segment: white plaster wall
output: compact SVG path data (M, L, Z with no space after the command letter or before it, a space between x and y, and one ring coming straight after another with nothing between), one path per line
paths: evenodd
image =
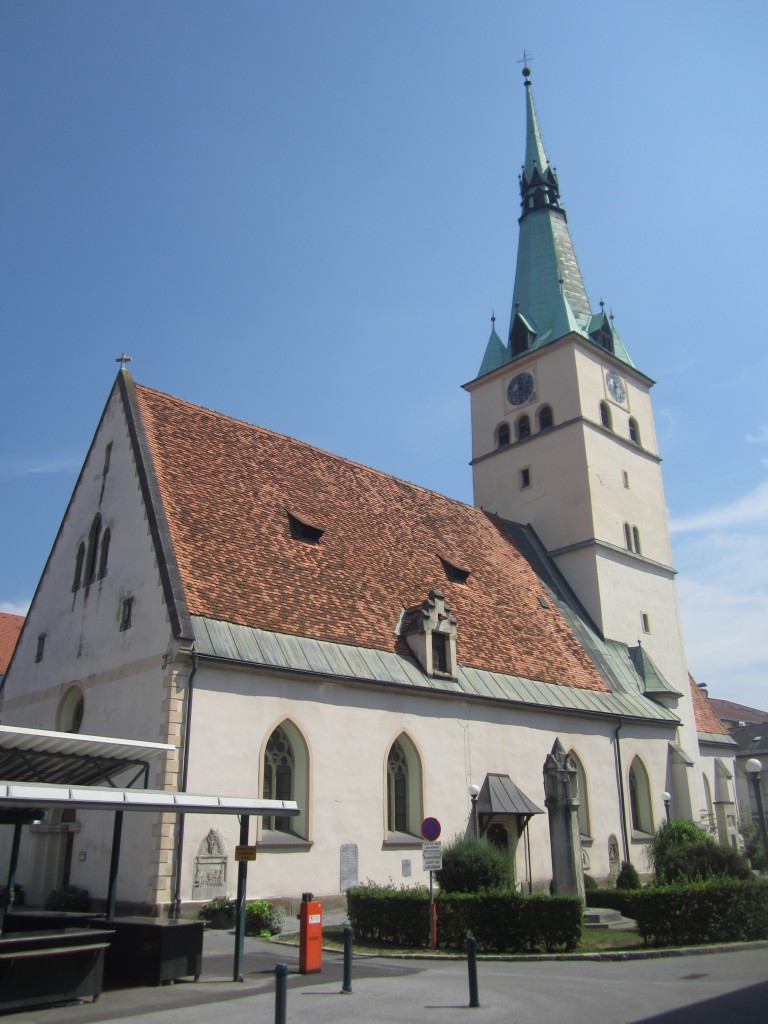
M294 850L259 848L256 864L249 867L249 896L295 896L307 890L328 895L338 892L340 846L352 842L359 847L359 878L399 884L429 881L421 869L420 839L409 849L386 846L385 769L391 743L405 730L418 751L423 767L421 815L433 815L442 822L444 841L466 830L470 817L469 782L482 783L487 772L506 773L544 811L542 765L556 738L577 753L587 777L593 841L588 850L592 875L608 875L608 835L621 836L613 739L616 722L527 710L328 683L324 685L286 677L275 678L205 664L196 677L190 762L189 788L219 793L260 794L262 748L272 729L287 717L300 731L310 752L309 806L307 810L309 848ZM674 730L625 726L624 772L639 749L658 795L664 790L667 744ZM236 872L232 854L240 836L236 820L187 817L183 893L190 898L196 849L211 827L221 831L227 848L229 889L234 893ZM552 874L546 813L534 817L530 827L534 883L546 887ZM411 860L411 878L403 877L402 860ZM521 847L518 856L518 881L524 877ZM642 844L633 844L633 859L639 858ZM658 796L657 817L664 809Z
M164 657L170 646L170 631L157 566L122 407L113 392L34 599L13 665L6 679L2 712L3 724L58 729L57 713L62 697L74 683L83 690L85 706L80 732L155 742L163 741L162 686ZM106 892L112 824L111 814L77 812L82 828L75 838L71 881L102 897ZM150 845L154 815L130 815L124 825L119 898L140 901L147 900L152 856ZM106 578L72 592L77 547L82 539L87 543L93 517L101 511L103 528L112 530ZM34 891L34 880L24 876L39 840L25 829L19 880L25 883L32 899L46 897ZM134 597L132 628L119 631L122 600L128 596ZM35 663L37 636L46 633L43 660ZM106 445L112 443L109 472L103 476Z

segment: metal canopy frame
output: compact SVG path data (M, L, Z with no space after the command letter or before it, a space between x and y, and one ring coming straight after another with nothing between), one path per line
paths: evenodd
M248 846L250 818L255 815L296 817L300 812L297 802L148 790L149 761L158 755L176 750L173 745L19 728L0 725L0 770L0 822L15 825L7 882L8 910L12 910L22 825L43 816L46 808L61 807L114 811L106 919L114 919L124 811L166 813L180 815L193 813L238 815L240 822L240 845ZM247 876L247 861L239 860L233 980L242 982L245 919L244 910ZM117 788L112 779L134 769L128 788ZM131 788L141 777L145 783L143 788ZM61 784L63 775L68 784Z

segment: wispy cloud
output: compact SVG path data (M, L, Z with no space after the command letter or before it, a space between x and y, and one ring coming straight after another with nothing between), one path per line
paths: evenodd
M80 469L83 457L70 455L33 459L23 462L16 461L0 463L0 477L9 478L36 475L74 474Z
M670 529L672 533L700 532L756 523L768 523L768 480L747 494L731 502L691 516L670 520Z
M768 486L767 482L731 502L670 523L674 532L674 560L679 571L678 592L689 666L696 678L709 684L711 695L759 708L768 707Z
M768 425L763 425L759 430L757 434L747 434L745 438L746 441L752 443L761 443L768 444Z
M10 614L26 616L29 609L30 603L29 601L22 602L6 601L0 601L0 612Z
M47 474L70 473L78 471L82 463L82 457L61 457L44 460L28 464L21 469L22 474Z

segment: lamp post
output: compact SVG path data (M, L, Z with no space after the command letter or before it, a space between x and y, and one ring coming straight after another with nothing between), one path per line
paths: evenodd
M763 798L761 777L762 767L762 763L756 758L750 758L745 765L745 769L752 781L757 808L760 827L765 850L768 852L768 824L766 820Z
M479 837L477 806L477 801L480 790L480 787L476 784L473 783L468 786L468 792L471 798L473 827L475 839Z
M664 804L667 823L670 821L670 808L671 794L665 790L661 795Z

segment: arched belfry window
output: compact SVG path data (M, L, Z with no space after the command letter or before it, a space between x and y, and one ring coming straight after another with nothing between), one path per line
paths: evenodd
M604 401L600 401L600 418L602 426L612 431L612 419L610 410L608 404Z
M523 415L518 420L516 425L518 441L519 440L531 437L531 429L529 415Z
M639 427L637 421L634 417L629 417L629 436L631 441L638 446L641 444Z
M630 765L628 783L632 830L646 834L652 834L654 829L651 809L650 788L647 772L640 758L636 756Z
M538 413L539 427L540 431L548 430L554 425L553 412L551 406L547 405L543 405Z
M101 534L101 516L97 513L93 520L89 534L85 571L84 583L89 584L94 580L96 573L96 569L100 538Z
M263 830L301 835L306 835L308 788L308 758L306 746L298 730L292 723L285 721L270 733L264 752L262 794L264 799L297 801L302 812L298 817L264 816L262 820Z
M420 760L413 744L405 734L401 734L391 747L387 759L386 792L387 820L387 834L416 835L422 818L421 807L421 777Z
M499 448L507 446L510 444L511 437L509 424L505 422L497 426L496 435L496 447Z

